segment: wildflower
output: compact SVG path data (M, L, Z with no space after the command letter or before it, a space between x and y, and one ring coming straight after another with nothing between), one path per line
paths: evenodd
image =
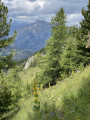
M78 115L77 117L76 115L77 120L80 120Z
M34 85L33 90L36 90L36 87Z
M37 94L34 90L34 95L38 95Z
M50 117L53 117L52 113L50 111Z
M39 90L39 88L36 89Z
M38 98L35 98L34 102L37 102L38 100Z
M55 116L55 112L53 112L53 116Z
M72 71L72 76L74 73L74 71Z
M52 112L50 112L50 117L54 117Z
M59 112L59 110L56 111Z
M49 83L49 89L50 87L50 81Z

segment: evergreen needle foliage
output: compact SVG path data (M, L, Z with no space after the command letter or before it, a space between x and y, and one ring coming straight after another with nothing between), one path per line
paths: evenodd
M21 85L20 79L18 73L19 68L15 68L11 70L9 70L10 68L15 67L15 64L13 60L13 51L11 51L10 55L7 56L0 56L0 117L4 114L8 112L13 109L16 105L16 104L20 97L20 88L19 88ZM8 15L7 17L8 9L1 0L0 1L0 55L1 55L1 50L4 49L13 43L16 35L16 30L13 36L11 37L7 37L9 36L11 20L8 21Z
M58 78L59 78L64 74L68 75L73 71L78 71L80 66L85 66L90 63L90 47L89 49L90 41L90 0L89 1L88 6L87 4L88 10L86 11L83 7L82 12L82 16L83 14L84 18L80 24L81 25L79 28L76 26L67 27L66 24L66 16L64 11L62 7L58 12L57 12L55 17L51 20L52 35L50 38L47 42L47 46L45 47L46 55L44 58L44 60L42 66L42 71L40 75L36 78L39 84L43 84L43 86L48 86L48 85L50 81L51 85L55 85Z
M60 69L59 60L61 59L61 55L63 51L63 49L65 45L67 34L67 28L65 24L66 22L66 16L64 11L62 7L57 13L55 17L53 18L52 19L51 24L52 30L52 34L51 38L47 41L47 45L45 49L46 49L46 55L45 60L43 65L44 67L41 78L39 78L40 80L40 84L41 82L45 85L48 85L50 81L51 85L56 84L56 80L60 75Z
M1 3L1 0L0 1L0 51L1 53L1 49L5 48L13 43L16 35L16 30L13 36L12 37L8 37L10 30L10 25L12 20L10 19L9 23L8 20L7 12L8 14L8 9L3 3L2 1ZM14 66L13 57L12 59L13 53L12 51L11 54L8 56L0 57L0 71L3 69L8 69L9 67L13 67Z
M78 47L77 45L78 49L78 64L83 63L85 65L90 63L90 46L89 48L90 42L90 0L88 0L89 2L87 6L88 8L86 11L83 7L82 12L82 14L84 18L82 21L83 22L80 22L81 27L80 28L77 35L77 39Z
M77 63L77 44L76 39L71 37L72 38L68 38L67 44L61 57L61 58L60 64L62 68L62 73L65 73L69 75L69 73L70 73L74 70L76 70L77 66L76 67Z

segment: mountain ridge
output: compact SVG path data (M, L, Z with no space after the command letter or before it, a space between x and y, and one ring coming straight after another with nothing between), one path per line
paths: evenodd
M32 23L29 25L25 25L23 28L19 29L16 39L16 42L15 43L18 48L24 49L28 49L34 52L38 51L43 48L45 47L46 43L45 41L49 39L51 35L51 28L50 23L47 22L42 20L36 20L36 21Z
M28 59L33 53L33 52L27 49L21 49L15 46L17 45L14 44L10 45L10 46L3 49L2 50L2 56L6 56L10 54L12 49L14 53L15 53L13 57L13 60L17 60L16 61L24 59Z

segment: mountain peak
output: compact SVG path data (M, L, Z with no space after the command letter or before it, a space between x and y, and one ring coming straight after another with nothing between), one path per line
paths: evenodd
M44 22L49 23L43 20L38 19L34 22L37 23L41 22L39 23L43 22L46 23Z
M38 19L34 22L39 22L42 21Z
M40 49L44 48L46 44L45 43L46 40L48 40L51 34L51 27L49 23L43 20L41 20L37 19L36 21L29 25L26 25L23 29L19 30L19 33L16 39L16 43L19 48L26 49L30 49L31 52L31 50L35 52L40 50Z

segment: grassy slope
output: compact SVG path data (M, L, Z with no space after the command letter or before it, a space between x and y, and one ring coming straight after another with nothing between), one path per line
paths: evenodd
M21 72L20 73L20 77L23 83L26 84L27 82L30 83L34 80L36 73L40 72L40 68L38 67L33 67L31 68L25 69Z
M88 66L84 71L76 73L62 81L57 83L57 85L41 91L37 94L39 94L39 99L41 103L41 107L42 111L45 111L39 119L37 116L37 114L34 114L32 108L34 104L34 98L32 97L28 99L22 98L20 101L21 110L10 119L7 118L6 120L50 120L50 119L53 120L89 120L89 116L90 112L89 110L90 106L90 102L89 98L90 94L90 89L89 85L90 81L90 66ZM23 81L26 82L27 79L29 81L33 80L36 71L37 72L41 70L38 68L32 68L25 71L24 71L20 74ZM32 115L31 116L30 119L29 119L28 114ZM31 118L34 116L34 119ZM61 118L63 119L60 119Z

